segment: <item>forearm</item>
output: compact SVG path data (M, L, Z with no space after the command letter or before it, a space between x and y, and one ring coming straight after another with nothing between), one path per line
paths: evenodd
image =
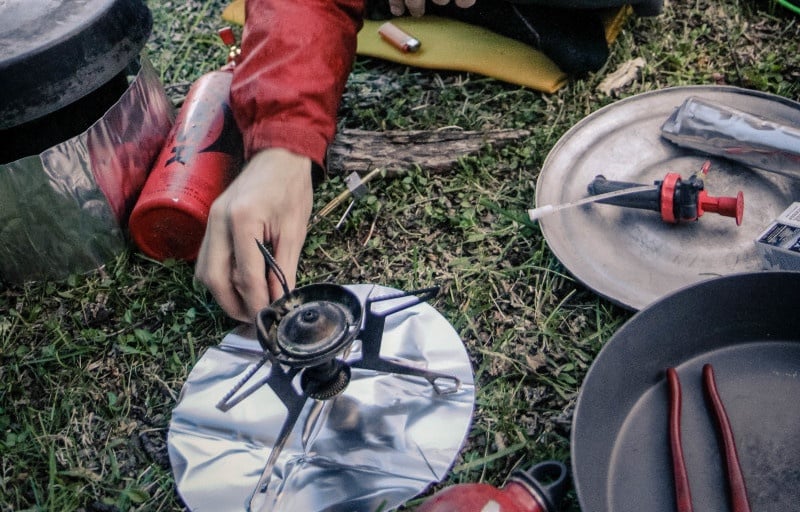
M364 0L246 0L246 20L242 43L242 58L235 68L231 99L235 117L244 137L246 158L262 149L278 147L306 157L323 166L325 153L335 134L336 116L348 75L352 68L356 47L356 36L362 22Z

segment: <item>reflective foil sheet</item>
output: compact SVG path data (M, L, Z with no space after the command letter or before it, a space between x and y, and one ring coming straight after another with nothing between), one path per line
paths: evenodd
M457 377L463 384L454 394L438 395L426 380L416 377L400 376L353 368L351 382L341 395L326 401L308 400L275 465L266 492L257 494L253 510L305 512L327 511L370 512L394 509L442 478L453 463L468 432L474 404L473 375L465 347L452 326L429 304L423 302L386 317L381 356L412 366L418 366ZM191 371L172 416L168 438L169 454L179 494L192 511L245 511L285 418L286 408L270 387L264 386L227 412L221 412L214 405L237 384L247 370L263 357L261 348L253 332L245 327L228 334L219 346L208 349ZM397 292L389 288L367 285L349 285L363 303L366 297ZM352 360L360 351L360 341L356 339L347 359ZM373 306L375 311L393 306L392 301ZM269 373L269 364L259 372Z
M14 283L43 278L62 278L72 273L82 273L97 268L127 248L124 231L128 215L156 156L174 120L174 112L156 72L144 56L135 64L138 69L128 88L116 103L86 131L39 154L0 165L0 281Z
M696 97L689 97L669 118L662 127L661 132L663 137L680 146L697 150L708 154L725 157L752 167L782 174L796 178L800 177L800 124L789 125L781 121L763 118L755 113L744 112L732 107ZM800 117L800 104L785 100L796 108Z

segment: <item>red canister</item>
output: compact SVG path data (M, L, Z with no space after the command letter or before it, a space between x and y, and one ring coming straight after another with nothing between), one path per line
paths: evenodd
M527 471L517 471L512 474L507 484L500 489L485 483L458 484L439 491L417 508L418 512L556 512L563 498L568 484L568 475L566 467L558 461L548 461L537 464Z
M234 121L229 99L232 72L230 68L204 74L192 86L163 148L147 180L129 219L129 230L134 241L143 253L160 261L171 258L190 261L196 258L203 238L211 205L229 184L241 168L243 157L242 139Z

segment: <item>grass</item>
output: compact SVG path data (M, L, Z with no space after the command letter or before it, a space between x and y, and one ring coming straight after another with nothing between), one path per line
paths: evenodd
M571 419L580 384L600 348L631 315L576 283L550 252L538 228L525 220L524 211L533 205L535 181L547 153L565 131L588 114L617 99L597 93L596 87L610 71L629 59L642 56L647 62L641 77L620 91L620 98L677 84L729 84L800 99L800 19L772 2L684 0L668 2L662 17L629 19L604 70L573 82L556 94L546 95L472 74L421 71L371 59L357 60L340 110L340 126L373 130L460 127L466 129L527 128L531 136L510 147L492 148L458 162L450 172L438 175L421 168L378 182L337 231L338 211L309 232L298 277L300 282L378 283L406 290L437 284L443 291L433 303L462 336L470 355L477 384L476 413L465 447L443 484L483 481L501 486L511 471L552 457L568 463ZM189 371L200 356L234 326L203 289L192 281L192 266L178 262L156 263L131 250L97 271L56 282L39 282L0 289L0 511L181 511L166 454L166 437L171 411ZM225 52L216 38L222 1L171 2L150 0L156 26L147 51L176 102L198 75L224 64ZM342 176L332 176L317 192L316 209L334 197L342 187ZM570 494L563 510L578 511L575 497Z

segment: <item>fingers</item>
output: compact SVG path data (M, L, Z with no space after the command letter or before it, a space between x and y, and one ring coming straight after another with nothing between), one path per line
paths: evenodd
M407 8L410 15L416 17L424 16L425 10L425 0L389 0L390 13L395 16L402 16L405 12ZM455 0L455 5L460 8L468 8L474 6L477 0ZM449 4L450 0L432 0L433 3L440 6L444 6Z
M415 17L419 17L423 15L425 11L425 0L405 0L406 7L407 7L410 14Z
M403 0L389 0L389 5L391 14L395 16L402 16L405 12L405 5Z
M196 278L208 287L215 299L228 315L243 322L253 322L259 311L284 294L283 287L274 272L266 272L267 266L255 240L272 246L272 252L285 277L289 290L294 287L297 268L313 203L310 159L279 149L261 151L252 159L228 188L213 204L195 270Z
M250 212L245 206L238 203L231 206L228 214L231 224L231 229L233 244L233 264L231 269L230 280L242 302L242 307L246 312L247 321L253 323L256 314L270 303L271 299L266 280L266 264L255 240L261 240L264 229L262 224L251 217Z
M232 257L233 253L233 248L224 216L220 214L213 215L214 208L223 209L221 203L215 203L210 216L205 235L197 259L195 269L195 278L207 287L216 301L225 312L234 319L245 322L251 322L252 318L241 296L235 287L231 278L230 270L234 264Z
M272 231L263 232L264 239L271 242L274 250L273 254L286 279L286 284L291 291L295 286L295 278L300 257L307 232L308 223L311 213L313 201L313 195L309 165L308 170L282 176L291 178L291 186L288 182L281 187L285 192L282 197L285 201L285 205L280 210L292 212L290 214L282 215L277 223L272 225ZM270 300L275 300L283 295L284 291L278 278L274 272L270 272L268 279ZM291 163L292 168L297 163Z
M288 289L291 290L295 287L296 281L296 274L300 256L305 238L305 228L301 231L290 228L282 231L280 238L273 240L274 254L275 260L278 266L282 271L285 277ZM274 272L269 272L268 279L269 294L272 301L281 297L285 293L278 277Z

